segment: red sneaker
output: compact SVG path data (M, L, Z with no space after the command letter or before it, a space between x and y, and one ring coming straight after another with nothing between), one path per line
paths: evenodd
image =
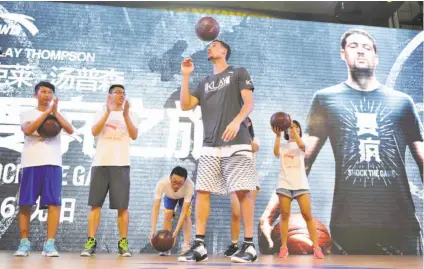
M288 254L289 255L287 246L282 246L281 248L280 246L280 251L278 255L279 258L287 258Z
M313 247L314 257L317 259L324 259L324 255L320 247Z

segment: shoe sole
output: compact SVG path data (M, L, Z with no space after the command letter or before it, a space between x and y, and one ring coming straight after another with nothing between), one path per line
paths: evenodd
M59 257L59 254L58 253L50 254L47 253L43 251L42 254L42 256L49 257Z
M205 258L205 259L197 261L195 260L185 260L178 258L178 262L204 262L208 260L208 257Z
M238 257L232 257L231 260L232 262L237 263L252 263L257 261L258 260L257 258L253 260L249 261L243 259Z
M196 262L196 260L191 260L183 259L180 257L176 260L179 262Z
M88 257L95 256L95 253L91 254L87 253L81 253L80 256L83 257Z
M132 257L132 254L126 253L124 254L117 254L121 257Z
M203 262L208 261L208 257L205 258L205 259L197 261L196 259L195 262Z
M29 251L26 255L24 254L14 254L15 257L28 257L30 255Z

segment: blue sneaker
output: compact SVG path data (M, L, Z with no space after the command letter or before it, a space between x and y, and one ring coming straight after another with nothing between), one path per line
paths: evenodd
M30 241L26 238L22 239L21 240L17 250L15 251L14 256L23 257L29 256L31 247L31 245Z
M43 256L52 257L59 257L59 254L56 248L54 243L54 239L48 239L46 243L44 245L42 254Z

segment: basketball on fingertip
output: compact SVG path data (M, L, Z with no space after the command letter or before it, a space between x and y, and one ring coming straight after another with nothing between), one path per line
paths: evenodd
M212 17L206 16L208 17L204 17L197 21L196 25L195 26L195 31L198 38L203 41L211 41L215 40L218 36L220 32L220 27L217 21Z

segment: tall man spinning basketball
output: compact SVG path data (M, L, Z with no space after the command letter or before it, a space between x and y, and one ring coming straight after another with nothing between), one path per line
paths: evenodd
M333 149L336 165L336 178L330 226L332 238L337 250L344 254L389 254L422 255L421 227L416 215L404 162L408 146L419 168L422 177L424 157L424 135L423 128L411 97L404 93L383 86L377 80L375 74L378 58L376 42L370 34L362 30L351 29L341 37L341 58L346 64L348 72L346 81L334 86L315 92L307 123L307 132L309 136L309 148L306 152L305 163L308 174L314 161L328 137ZM270 239L270 222L275 217L277 202L272 198L261 220L261 229L265 236Z
M232 262L253 262L257 260L257 254L253 242L253 231L254 203L249 191L256 190L256 178L250 136L245 119L253 109L253 85L250 77L246 69L229 66L227 62L231 53L230 47L224 41L213 41L208 49L208 60L213 63L213 73L201 81L196 89L189 91L189 78L195 67L189 58L182 61L182 86L180 96L181 110L192 110L197 104L201 106L202 117L204 132L204 139L198 166L198 171L196 183L196 237L195 242L190 250L186 255L179 257L178 261L207 261L207 250L204 242L207 222L210 210L210 193L223 195L235 192L239 200L244 224L245 241L242 247L238 253L232 257Z

